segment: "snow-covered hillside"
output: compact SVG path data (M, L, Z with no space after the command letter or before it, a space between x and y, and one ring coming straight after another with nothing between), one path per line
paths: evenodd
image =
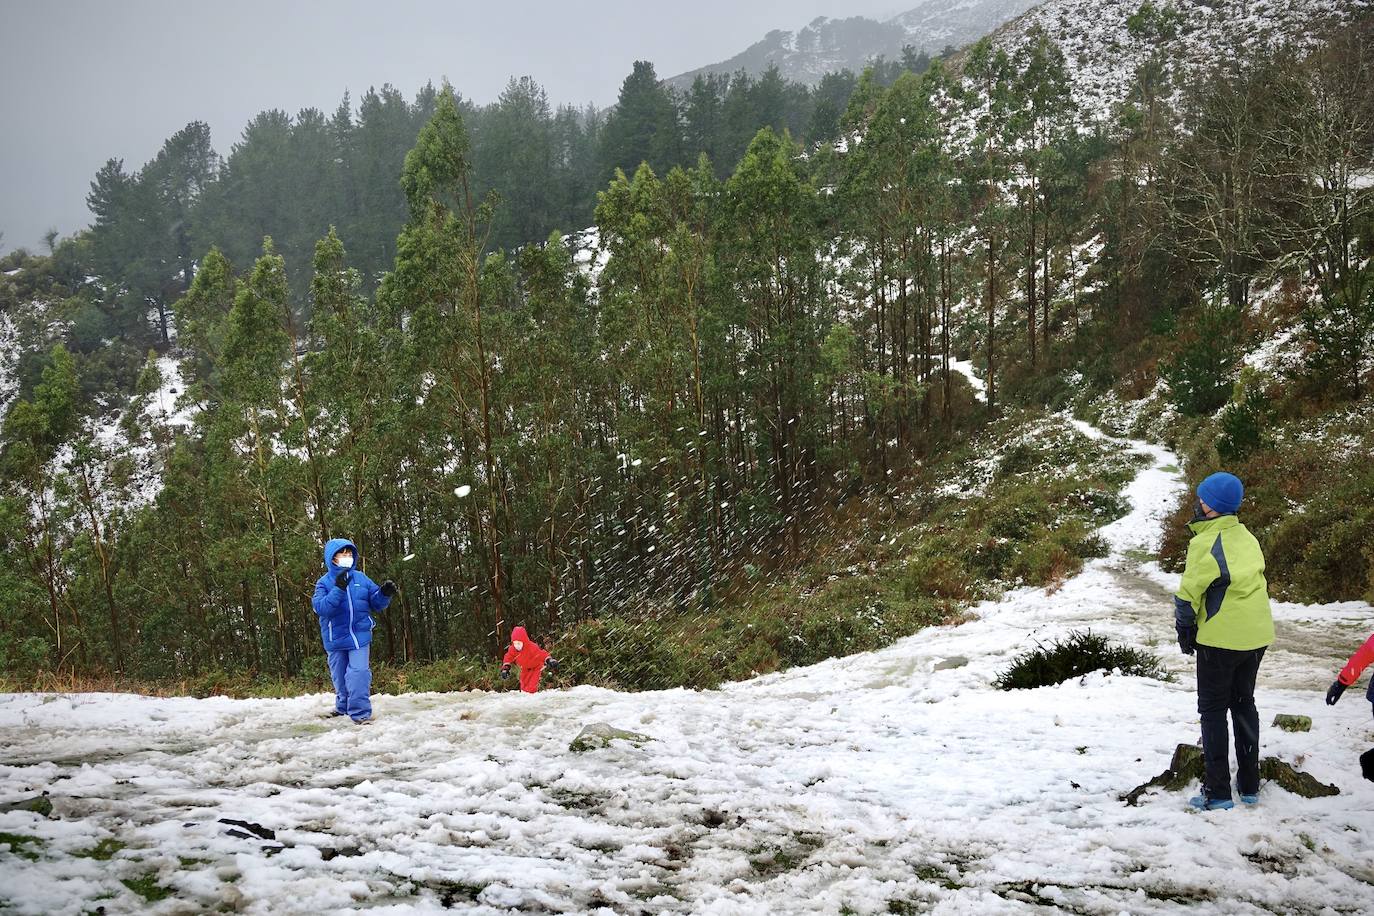
M225 908L248 913L408 912L816 913L1143 913L1374 912L1374 839L1368 829L1374 786L1359 779L1356 757L1370 740L1368 708L1355 696L1333 710L1322 705L1322 689L1369 624L1369 607L1278 608L1279 641L1263 664L1258 700L1266 724L1277 711L1313 716L1311 734L1263 729L1263 748L1342 788L1339 797L1309 801L1265 785L1257 809L1199 813L1187 809L1184 793L1153 793L1129 808L1117 796L1163 770L1176 744L1197 738L1197 716L1189 663L1174 651L1167 576L1138 559L1153 550L1182 485L1175 456L1158 447L1120 442L1146 455L1147 465L1126 492L1132 511L1102 531L1113 552L1055 591L1024 589L974 608L962 625L929 629L882 650L759 678L718 691L622 694L587 686L535 695L475 693L378 697L376 724L362 728L319 717L330 705L323 695L278 701L155 699L105 695L13 695L0 698L0 803L48 792L52 818L24 810L0 812L0 906L17 913L172 912ZM1101 672L1048 689L999 693L990 682L1012 656L1039 641L1085 626L1135 645L1157 647L1179 679L1171 683ZM568 746L583 726L600 721L647 737L576 754Z
M1048 34L1063 51L1070 70L1075 99L1088 117L1109 117L1115 105L1126 97L1137 69L1159 48L1173 65L1190 68L1246 56L1257 49L1287 44L1309 49L1321 41L1324 34L1374 7L1369 0L1157 0L1152 4L1166 23L1160 35L1147 28L1131 33L1130 20L1142 10L1143 0L1048 0L993 33L994 40L1011 50L1020 45L1037 28Z
M1038 0L926 0L920 5L883 21L861 17L837 18L819 17L798 31L776 30L729 59L674 76L665 82L679 89L688 89L697 75L713 74L730 75L742 70L755 78L774 65L785 79L814 85L827 73L848 69L857 73L878 56L898 61L906 45L934 56L949 46L958 48L975 41L1033 6Z

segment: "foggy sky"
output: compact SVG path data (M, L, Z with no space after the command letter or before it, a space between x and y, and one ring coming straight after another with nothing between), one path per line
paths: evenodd
M410 100L425 82L448 79L459 93L482 104L494 100L511 76L531 75L548 91L551 103L610 105L635 59L651 60L662 78L728 58L775 28L798 30L817 15L886 17L918 3L899 0L602 0L464 2L437 0L235 0L214 3L194 0L0 0L0 242L0 252L19 246L38 250L49 227L67 236L90 223L85 197L95 173L108 157L121 158L132 173L155 155L165 139L194 119L208 122L216 151L226 157L250 118L262 110L314 107L330 114L348 89L355 103L369 87L391 83Z

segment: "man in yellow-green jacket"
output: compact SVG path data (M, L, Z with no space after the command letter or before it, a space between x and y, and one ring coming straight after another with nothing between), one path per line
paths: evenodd
M1227 472L1208 476L1200 485L1185 569L1175 600L1176 626L1180 648L1186 654L1197 654L1198 709L1201 717L1205 774L1202 794L1189 800L1192 806L1206 810L1233 808L1229 765L1227 711L1234 725L1237 763L1236 784L1243 804L1258 803L1259 779L1258 759L1259 721L1254 695L1257 672L1267 647L1274 641L1274 628L1264 572L1266 563L1257 540L1235 516L1243 498L1242 481Z

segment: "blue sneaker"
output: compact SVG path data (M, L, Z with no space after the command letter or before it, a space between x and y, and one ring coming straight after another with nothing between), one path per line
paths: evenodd
M1254 806L1258 804L1259 800L1258 794L1241 794L1240 799L1243 804L1247 806Z
M1230 799L1213 799L1203 795L1191 797L1188 804L1194 808L1201 810L1229 810L1234 808L1234 802Z

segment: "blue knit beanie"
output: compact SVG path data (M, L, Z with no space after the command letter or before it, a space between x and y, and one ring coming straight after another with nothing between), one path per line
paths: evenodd
M1198 487L1197 494L1201 501L1219 514L1230 514L1237 511L1243 499L1244 491L1242 482L1234 475L1224 472L1218 472L1207 477Z

